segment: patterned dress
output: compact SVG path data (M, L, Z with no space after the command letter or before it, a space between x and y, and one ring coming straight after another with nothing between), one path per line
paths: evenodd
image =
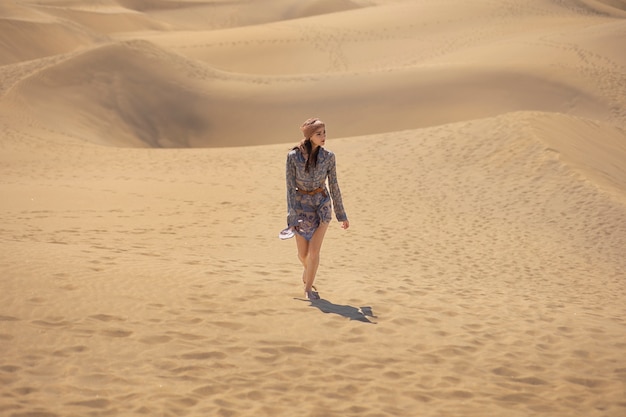
M289 227L293 226L295 231L309 241L321 222L328 223L332 220L331 207L331 196L337 221L347 221L347 216L343 206L340 189L338 183L336 173L335 155L330 151L320 147L316 166L309 165L309 172L305 172L306 158L299 149L290 151L287 158L286 170L288 216L287 221ZM302 194L297 190L311 191L322 187L324 191L312 195ZM328 188L325 186L328 179ZM330 196L327 190L330 189Z

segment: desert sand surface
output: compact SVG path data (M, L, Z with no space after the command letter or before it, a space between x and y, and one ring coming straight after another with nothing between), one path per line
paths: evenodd
M296 416L327 417L481 416L624 417L626 408L626 0L254 0L2 0L0 8L0 415L11 417L118 416ZM294 240L278 240L286 215L284 167L288 149L300 140L299 124L314 115L327 122L327 148L336 153L339 181L351 227L344 231L334 221L326 236L316 282L322 300L304 301Z

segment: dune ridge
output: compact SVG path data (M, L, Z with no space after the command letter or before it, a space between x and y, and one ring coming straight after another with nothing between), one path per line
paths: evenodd
M96 415L397 417L458 415L473 416L621 417L625 414L626 350L626 109L623 0L476 0L229 1L225 0L19 0L0 4L0 416L48 417ZM294 242L276 239L285 222L285 156L300 139L299 124L311 115L327 121L327 147L336 154L339 180L351 227L343 232L333 220L325 238L317 284L323 299L314 303L301 299L301 272Z
M579 169L587 179L601 188L614 190L617 197L623 197L626 193L626 173L623 161L626 161L626 149L625 132L621 129L603 125L591 120L574 119L563 115L542 116L537 118L533 127L534 132L554 151L575 169ZM596 135L601 136L602 140L595 140ZM542 135L543 130L551 133Z

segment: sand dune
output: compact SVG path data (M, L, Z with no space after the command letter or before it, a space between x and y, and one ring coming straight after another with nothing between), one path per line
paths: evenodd
M581 3L592 10L600 13L622 18L626 17L626 3L622 0L582 0Z
M30 110L36 124L42 124L105 144L132 146L183 147L193 144L194 138L206 135L207 129L204 114L212 106L211 97L194 91L193 67L141 41L133 41L123 44L109 44L95 48L39 71L13 88L6 100L19 103ZM72 113L72 117L69 121L63 116Z
M129 7L146 12L154 17L176 25L182 29L191 29L202 30L256 25L285 20L317 15L328 14L360 7L358 2L347 0L306 0L295 2L288 0L278 0L246 2L204 2L158 2L138 0L131 0L121 2Z
M118 7L106 7L96 8L92 7L86 8L50 7L43 9L48 13L64 20L73 22L87 28L91 31L103 34L107 34L119 32L135 32L145 30L166 30L172 27L164 23L152 20L149 16Z
M92 44L96 38L73 27L52 22L24 21L13 19L0 19L0 65L6 65L68 52Z
M518 37L528 41L567 29L574 31L593 22L597 24L607 22L607 17L587 16L585 10L556 5L549 2L532 2L526 7L515 7L506 3L477 2L470 7L463 7L464 2L457 0L444 3L432 1L420 2L402 2L384 7L369 7L305 19L289 20L263 25L247 26L218 30L168 32L151 38L161 44L193 58L203 60L224 70L239 73L253 73L282 74L379 70L428 63L434 59L475 46L488 47L491 43L514 40ZM499 55L495 54L486 62L499 62ZM558 24L558 30L553 29Z
M293 96L291 89L282 88L279 80L256 81L251 77L236 78L204 66L191 63L146 44L131 43L97 48L39 72L12 89L9 100L23 102L39 122L104 144L165 147L254 145L289 141L294 129L280 123L283 119L297 120L298 115L309 112L326 102L324 107L337 127L332 128L333 135L344 136L408 129L490 116L504 112L530 109L596 116L601 121L611 116L610 102L592 92L579 90L577 85L568 85L559 80L538 77L512 69L494 68L423 68L378 74L367 74L326 76L316 80L294 80L289 83L308 98L307 102L289 106ZM263 121L272 127L270 137L258 135L259 126ZM73 113L70 121L62 116Z
M305 114L316 114L323 107L337 137L403 130L492 116L508 112L534 110L571 114L624 126L623 89L615 88L623 78L623 55L618 40L624 32L624 25L611 18L594 15L581 8L538 1L520 8L483 2L468 8L452 2L463 13L451 13L449 7L436 2L394 4L386 7L369 7L270 24L209 31L170 31L144 35L143 48L127 48L141 32L124 32L108 43L97 43L63 62L38 71L36 80L31 77L12 89L11 101L29 102L36 119L44 117L58 121L63 131L100 143L135 146L181 147L238 146L292 141L292 126ZM72 75L96 73L101 75L95 86ZM262 121L272 126L272 135L257 136L258 126ZM278 2L272 10L284 12L287 2ZM57 115L69 113L78 115L68 122ZM115 27L102 17L102 25ZM90 13L95 18L109 13Z
M567 165L580 172L590 182L602 189L613 190L616 198L624 197L626 189L626 144L624 140L624 131L589 120L582 120L572 119L563 115L553 115L538 118L532 128L536 135L552 150L558 153L559 158L563 158Z
M621 417L625 414L626 336L626 63L623 52L625 2L621 0L438 1L136 0L21 0L0 4L0 415L14 417L109 415L217 416L482 416ZM313 304L301 299L300 272L293 242L275 238L285 221L284 163L287 150L299 139L298 124L313 114L328 122L328 147L337 154L339 181L352 227L345 232L333 223L324 244L317 284L323 299Z
M289 414L295 409L309 415L413 415L417 411L427 414L506 415L620 415L623 409L624 260L626 213L623 203L596 186L587 168L571 166L564 156L569 150L550 141L583 130L589 121L537 113L520 113L417 130L332 141L340 157L341 178L355 228L346 235L333 228L329 234L319 283L325 298L313 308L299 300L293 248L273 236L282 222L282 166L274 161L284 154L284 145L242 148L168 151L104 148L68 141L72 146L43 148L26 166L2 164L4 207L2 222L5 273L1 336L6 343L1 366L4 390L3 409L14 415L42 412L57 416L82 412L263 415ZM4 133L23 140L3 145L18 155L64 137L31 128L29 137L11 130ZM256 246L244 256L240 255L248 240Z

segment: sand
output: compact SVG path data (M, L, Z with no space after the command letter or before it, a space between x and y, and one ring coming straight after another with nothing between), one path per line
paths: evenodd
M622 0L393 1L343 0L168 1L128 0L7 0L0 7L0 415L13 417L118 416L480 416L621 417L626 415L626 185L626 3ZM316 283L323 300L303 301L295 243L276 238L286 219L284 166L287 150L299 140L298 125L312 115L327 121L327 148L336 153L339 179L351 227L344 232L335 221L327 233Z

